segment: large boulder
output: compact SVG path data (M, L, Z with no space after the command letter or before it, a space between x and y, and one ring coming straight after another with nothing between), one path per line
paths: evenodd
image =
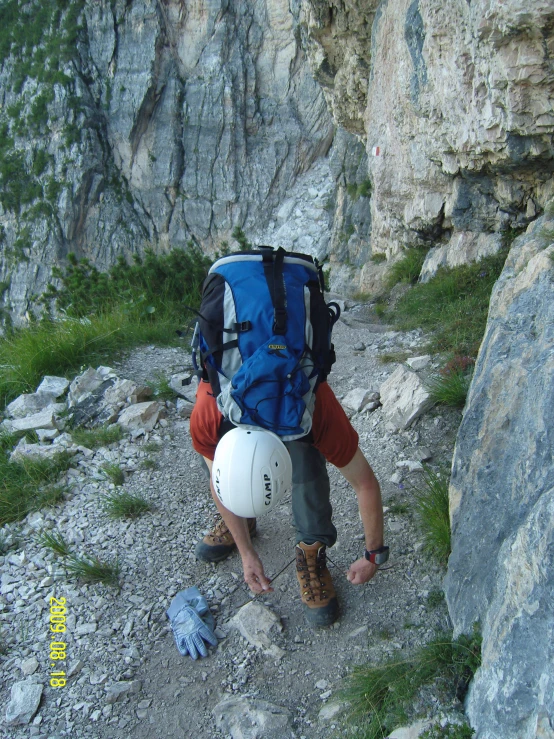
M554 228L554 220L540 219L526 234L515 240L502 274L493 291L486 333L482 344L455 449L450 490L450 508L452 524L452 548L446 581L447 602L456 633L471 631L474 623L479 621L483 635L482 665L476 674L468 700L468 713L477 738L528 739L554 736L554 618L552 608L554 585L554 467L552 460L554 438L554 248L548 235Z

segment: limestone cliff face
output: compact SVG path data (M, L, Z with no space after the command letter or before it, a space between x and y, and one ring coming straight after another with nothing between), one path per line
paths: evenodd
M310 40L308 54L317 78L322 81L337 122L365 138L372 186L371 211L371 249L393 258L404 246L432 245L434 263L455 263L461 247L473 254L491 253L499 247L498 233L527 223L538 215L553 193L554 8L549 0L507 0L503 2L455 0L384 0L378 3L353 0L339 3L307 0L303 3L303 30ZM367 265L364 279L371 285L372 267Z
M336 184L327 156L336 132L322 92L311 75L286 0L237 1L219 0L149 0L84 2L75 0L68 5L75 10L74 43L66 42L64 24L70 13L62 15L62 30L56 30L50 17L34 51L16 42L21 27L15 26L10 54L5 52L0 77L2 144L19 165L19 174L30 177L22 197L17 197L8 171L3 171L0 219L3 228L1 280L11 283L5 297L17 315L24 313L31 299L43 287L52 265L61 262L69 251L88 257L101 269L113 264L117 256L141 251L149 244L161 250L194 242L209 252L229 240L234 226L241 226L253 243L270 237L286 246L321 254L327 251L331 232ZM64 47L64 58L51 63L56 72L46 76L34 58L56 44ZM28 76L18 79L19 64L31 58ZM36 2L16 3L32 19Z
M551 413L554 401L554 219L550 216L540 219L514 241L503 272L494 289L487 328L459 433L453 463L450 493L453 545L446 583L447 600L456 631L470 633L474 622L479 622L483 632L483 663L475 678L468 703L469 716L479 738L501 736L506 739L529 739L552 736L554 709L554 683L552 595L554 584L554 470L552 454L554 443L554 420Z

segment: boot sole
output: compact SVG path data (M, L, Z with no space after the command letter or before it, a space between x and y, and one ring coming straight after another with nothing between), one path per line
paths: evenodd
M237 549L236 544L230 545L217 545L211 546L206 544L202 541L197 543L194 551L196 558L207 563L216 563L224 560L227 558ZM256 536L256 528L252 531L250 531L250 537L253 538Z
M325 607L319 608L311 608L302 602L302 605L305 619L309 625L315 628L323 628L331 625L339 618L339 608L337 599L333 597Z

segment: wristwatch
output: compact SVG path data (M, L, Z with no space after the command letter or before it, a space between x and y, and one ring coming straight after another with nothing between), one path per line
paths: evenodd
M369 551L365 549L364 557L369 561L377 565L381 565L387 562L389 558L389 546L383 546L378 549Z

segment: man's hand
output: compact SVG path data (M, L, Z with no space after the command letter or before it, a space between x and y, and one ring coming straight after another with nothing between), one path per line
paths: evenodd
M350 583L357 585L364 584L373 578L378 569L377 565L365 559L365 557L357 560L350 566L346 576Z
M274 592L269 580L265 575L262 563L260 559L255 551L252 551L242 557L242 562L245 582L247 583L251 591L257 594L264 592Z

